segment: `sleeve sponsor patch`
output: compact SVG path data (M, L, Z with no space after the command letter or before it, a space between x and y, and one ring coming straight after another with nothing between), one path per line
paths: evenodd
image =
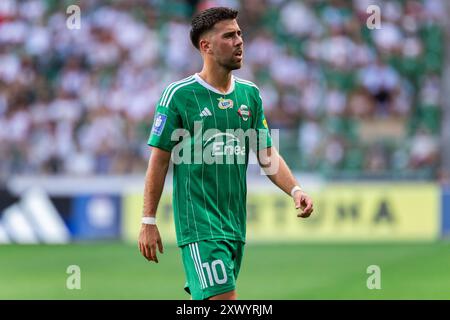
M157 113L153 126L152 133L158 136L160 136L163 130L167 119L167 115L159 113Z

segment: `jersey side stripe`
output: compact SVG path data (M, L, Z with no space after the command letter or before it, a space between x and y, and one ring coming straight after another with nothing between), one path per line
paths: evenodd
M196 82L196 80L195 79L191 80L191 81L180 84L176 87L174 88L169 97L167 101L168 102L163 102L162 106L163 106L167 107L169 104L173 96L177 90L181 88Z
M173 88L179 84L183 83L187 81L190 81L190 78L192 78L192 76L190 76L186 78L172 83L166 88L162 96L161 101L161 105L163 105L163 103L166 99L169 94L169 93Z

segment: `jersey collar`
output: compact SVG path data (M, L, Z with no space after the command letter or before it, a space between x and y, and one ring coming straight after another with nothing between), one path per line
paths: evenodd
M221 92L209 84L201 78L198 74L199 73L195 73L193 77L195 78L198 83L207 89L212 91L220 95L227 95L233 92L235 87L235 80L233 75L231 75L231 84L229 90L226 92L225 93Z

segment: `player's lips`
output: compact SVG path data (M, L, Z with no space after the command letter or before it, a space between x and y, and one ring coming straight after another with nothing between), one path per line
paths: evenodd
M243 55L243 51L241 50L239 50L235 52L234 55L234 56L240 60L242 60Z

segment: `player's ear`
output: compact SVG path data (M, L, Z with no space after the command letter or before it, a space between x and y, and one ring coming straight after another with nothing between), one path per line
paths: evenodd
M202 37L200 40L199 44L200 52L208 54L212 53L211 44L211 43L208 37Z

